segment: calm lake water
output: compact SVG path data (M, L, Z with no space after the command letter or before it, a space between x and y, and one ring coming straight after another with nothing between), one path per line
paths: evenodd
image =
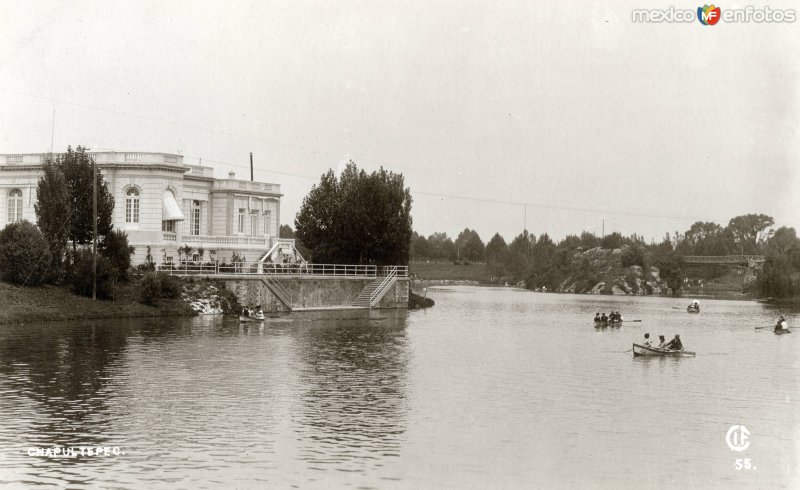
M359 311L295 314L257 326L241 327L237 321L218 317L0 326L0 482L12 487L41 484L129 488L310 487L388 488L585 487L629 488L709 487L794 488L800 487L800 331L780 336L753 328L772 324L778 311L752 302L704 300L699 316L684 313L688 299L610 297L540 294L518 290L460 287L428 289L437 306L425 311ZM678 333L696 357L640 359L625 351L646 332L671 336ZM28 448L118 446L122 454L61 459L28 455ZM593 313L614 308L641 322L603 330L592 328ZM750 433L748 449L734 453L725 442L731 425L744 425ZM800 326L800 313L783 310L792 326ZM735 470L735 459L749 458L751 469Z

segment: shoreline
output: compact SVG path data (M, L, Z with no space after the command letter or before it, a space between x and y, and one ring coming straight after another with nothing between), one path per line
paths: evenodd
M433 279L428 279L422 280L418 279L414 281L414 288L420 290L423 288L439 286L461 286L516 289L533 293L544 294L572 294L582 296L625 297L654 297L680 299L710 299L740 301L749 301L767 304L796 305L800 305L800 298L758 298L742 293L700 294L695 294L689 293L678 296L673 296L666 294L651 294L647 295L633 294L620 294L580 293L557 291L546 291L548 292L536 291L511 285L489 284L485 284L477 281L463 280Z
M158 307L146 306L130 296L138 296L138 284L127 284L120 287L121 293L117 300L96 300L76 295L64 287L48 285L32 288L21 288L5 283L0 283L0 325L16 325L30 323L40 323L56 321L66 321L155 317L180 317L193 316L197 314L183 299L165 300Z

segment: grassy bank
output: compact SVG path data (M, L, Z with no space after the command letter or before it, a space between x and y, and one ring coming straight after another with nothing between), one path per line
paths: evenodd
M26 287L20 288L0 281L0 324L40 322L44 321L147 317L172 316L192 316L196 314L184 299L162 300L157 307L147 306L139 302L140 296L140 286L137 278L128 283L120 285L114 301L106 300L93 300L73 294L68 288L59 286L47 286L32 288Z
M409 264L409 270L410 274L414 274L416 280L440 280L463 281L476 281L482 284L491 284L492 276L488 267L484 264L477 263L469 265L455 265L451 262L413 262Z

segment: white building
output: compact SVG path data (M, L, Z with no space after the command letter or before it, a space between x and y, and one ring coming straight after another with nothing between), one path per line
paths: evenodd
M230 262L234 252L249 262L267 257L275 263L302 260L294 248L294 239L279 239L281 192L278 184L237 180L232 172L227 179L215 179L211 167L184 164L182 155L159 153L129 152L89 152L97 164L115 200L112 223L115 229L124 230L135 249L131 262L138 264L144 262L149 248L152 259L157 263L178 261L178 247L193 247L191 260L199 260L199 248L204 250L203 261L209 261L212 250L218 261ZM23 219L36 223L34 207L42 163L48 154L0 154L0 229L12 222Z

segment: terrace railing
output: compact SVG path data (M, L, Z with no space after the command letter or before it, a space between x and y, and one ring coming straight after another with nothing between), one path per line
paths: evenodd
M386 266L338 264L315 264L311 263L285 264L275 264L255 262L241 262L231 263L182 261L178 263L167 263L158 265L157 270L174 275L237 275L248 276L252 275L287 276L328 276L362 278L371 278L392 276L403 278L408 277L408 266Z

